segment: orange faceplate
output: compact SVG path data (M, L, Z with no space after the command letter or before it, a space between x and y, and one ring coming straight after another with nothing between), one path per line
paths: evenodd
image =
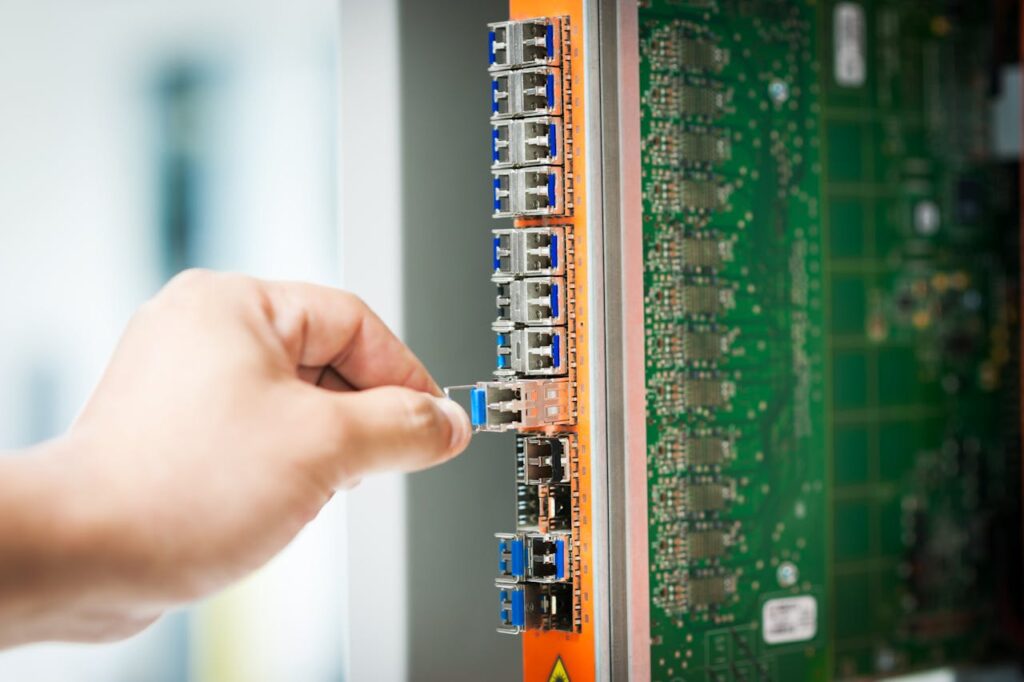
M573 483L576 507L573 532L578 572L576 583L580 608L580 631L576 633L548 631L528 631L523 634L524 681L533 682L563 681L582 682L595 679L595 645L593 599L593 540L591 504L591 443L589 367L587 304L586 158L583 84L584 70L583 0L510 0L510 19L519 20L540 17L563 17L563 24L563 108L566 113L566 138L571 141L572 157L566 159L566 186L571 188L572 215L538 219L516 219L515 226L555 225L566 226L568 242L572 249L569 291L570 333L574 335L570 360L570 379L575 387L577 422L574 427L558 428L560 432L571 431L577 434L576 474ZM564 39L568 35L568 50Z

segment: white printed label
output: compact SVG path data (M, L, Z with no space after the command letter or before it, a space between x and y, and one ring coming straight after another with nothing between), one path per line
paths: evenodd
M853 2L840 2L835 6L833 15L834 41L834 74L837 84L846 87L858 87L864 84L866 77L866 43L864 10L861 5Z
M765 644L782 644L812 640L817 634L817 604L814 596L799 596L775 599L764 602L762 609L762 631Z

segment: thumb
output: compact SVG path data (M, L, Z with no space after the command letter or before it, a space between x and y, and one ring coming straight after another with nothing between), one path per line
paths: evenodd
M341 439L332 456L343 459L333 463L338 471L343 471L345 480L354 480L368 473L387 470L412 471L426 468L448 460L464 450L471 438L471 427L468 416L458 404L450 400L402 387L382 387L353 392L330 394L341 433Z

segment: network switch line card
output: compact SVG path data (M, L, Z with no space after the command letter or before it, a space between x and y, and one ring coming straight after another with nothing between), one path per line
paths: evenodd
M511 532L498 533L499 573L497 579L500 631L522 636L526 679L548 679L554 673L584 679L597 677L595 590L594 472L595 452L591 310L588 262L592 257L587 222L587 121L584 97L586 75L583 2L516 2L508 19L488 26L489 70L491 86L491 150L494 218L507 219L492 231L493 280L496 298L496 368L494 380L477 385L472 392L473 421L479 430L517 430L515 453L509 453L511 484L517 489L517 507Z
M511 0L510 14L488 26L492 166L495 374L471 388L472 419L478 431L516 431L508 478L518 497L507 528L496 529L498 629L522 640L525 679L697 681L871 679L942 666L974 666L1011 662L1021 651L1020 238L1019 166L992 153L1002 66L1019 60L1019 3L944 0Z

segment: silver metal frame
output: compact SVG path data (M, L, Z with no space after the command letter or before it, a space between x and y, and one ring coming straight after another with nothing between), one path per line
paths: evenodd
M595 466L594 500L607 501L602 509L595 508L595 533L606 533L607 551L595 553L595 579L599 581L599 623L598 678L618 680L650 680L650 655L644 347L644 331L640 156L638 9L634 0L594 0L587 7L587 45L591 58L587 60L588 162L591 259L591 314L593 337L603 339L599 353L592 351L591 366L603 370L603 415L596 414L598 381L594 380L595 425L603 425L603 434L596 428L594 441L603 445L604 453L594 453L594 461L608 464L603 468Z
M406 332L404 269L394 265L402 262L404 245L402 205L396 200L402 180L402 148L396 132L401 129L401 43L398 0L368 3L363 0L339 0L339 24L338 155L340 182L338 186L339 254L343 286L361 296L397 334ZM341 578L346 586L344 653L345 679L382 679L400 681L409 679L410 628L407 507L408 489L404 475L369 476L364 484L344 495L346 532L343 542L346 575ZM368 69L360 62L365 54L374 54L374 68ZM383 108L379 111L363 106L367 96Z
M616 614L612 576L615 551L608 541L610 525L610 470L601 464L610 460L613 451L606 436L607 425L606 350L605 338L604 211L603 197L606 190L604 179L605 137L602 100L604 89L601 70L602 54L601 50L603 18L599 0L584 3L584 38L587 58L581 61L585 70L584 95L586 106L587 175L588 285L590 333L589 384L591 388L591 480L594 601L595 653L595 678L602 682L623 679L615 670L611 633Z

